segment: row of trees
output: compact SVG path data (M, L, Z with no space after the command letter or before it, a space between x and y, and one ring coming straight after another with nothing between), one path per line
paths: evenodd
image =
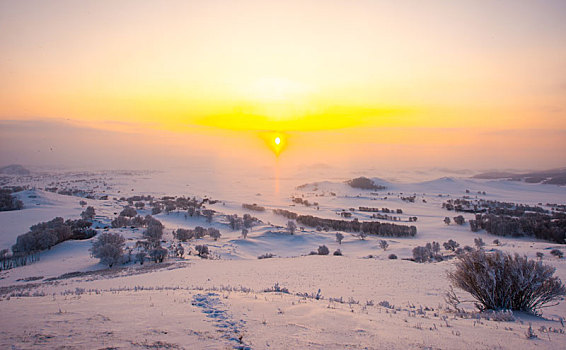
M511 236L515 237L526 236L530 236L562 244L566 243L566 214L562 213L554 213L554 215L550 215L535 213L530 213L519 217L512 217L504 215L488 214L476 214L475 219L469 221L471 231L475 232L481 229L485 230L489 233L500 236Z
M216 240L221 237L221 232L217 229L212 227L206 228L198 226L193 229L188 229L180 228L173 232L174 238L180 240L178 241L186 242L192 239L199 239L204 237L207 235Z
M16 243L12 247L13 253L29 253L49 249L53 246L64 241L74 239L78 240L83 239L88 239L96 235L96 230L89 228L92 226L92 222L83 219L73 220L65 220L61 217L57 217L52 220L47 222L42 222L32 226L28 232L17 237Z
M416 236L417 230L415 226L400 225L389 223L383 223L376 221L368 221L360 222L356 218L350 221L344 220L329 219L321 218L310 215L299 215L296 219L297 222L306 226L313 227L321 227L339 231L352 232L362 232L366 234L373 234L381 236L402 237Z

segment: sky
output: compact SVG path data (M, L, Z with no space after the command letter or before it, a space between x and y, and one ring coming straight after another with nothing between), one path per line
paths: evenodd
M290 166L320 162L336 162L352 167L370 163L392 168L409 166L537 169L565 166L566 132L566 2L562 1L222 1L0 1L0 163L72 163L79 151L103 163L127 164L111 150L132 148L128 161L141 160L135 149L158 158L182 159L196 154L264 163L273 161L274 152ZM285 143L277 150L273 140L279 135ZM59 130L71 130L61 138Z

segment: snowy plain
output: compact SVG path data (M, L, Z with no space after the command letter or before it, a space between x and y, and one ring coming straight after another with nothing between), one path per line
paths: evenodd
M109 199L85 199L96 211L95 225L102 231L127 203L118 199L134 195L186 196L219 200L207 208L217 211L211 222L175 211L155 215L165 225L164 246L174 241L172 231L179 228L217 227L223 235L216 242L209 237L183 243L187 252L197 244L208 244L213 259L202 259L194 255L168 259L163 263L129 264L108 269L89 254L91 240L64 242L42 253L39 262L0 272L0 347L19 349L47 348L220 349L528 349L566 349L566 302L544 309L542 316L515 314L513 320L503 321L475 313L473 303L466 304L466 316L450 310L443 297L450 287L446 275L453 267L454 259L431 263L410 262L413 248L434 241L442 243L452 238L462 245L474 246L474 238L480 237L487 243L486 250L498 249L535 258L538 251L544 253L543 262L556 267L556 275L566 282L566 259L557 259L549 254L551 249L566 249L562 245L529 238L496 237L485 232L471 232L468 225L444 224L444 217L457 215L442 208L443 201L466 195L485 199L528 204L566 203L566 187L508 181L445 177L423 182L403 182L373 178L387 189L376 191L355 189L336 179L275 178L269 174L262 178L244 181L226 181L204 171L187 177L177 172L153 172L43 173L39 176L10 177L11 185L30 185L30 189L16 194L24 203L24 210L0 213L0 249L9 247L34 224L60 216L66 219L77 219L84 208L78 202L84 198L53 193L44 189L54 184L86 190ZM300 214L337 219L344 210L361 221L370 220L371 213L355 210L360 206L403 210L398 223L416 225L418 232L413 238L384 238L371 235L363 240L347 232L341 245L335 239L336 231L319 231L305 226L292 235L285 233L286 218L273 214L272 209L286 209ZM248 213L263 221L251 229L246 239L227 225L226 215ZM141 238L143 229L110 228L109 232L122 232L130 248ZM242 203L256 203L267 208L263 213L242 209ZM307 255L324 244L331 250L329 256ZM292 196L319 203L309 207L292 202ZM379 247L381 238L390 243L386 251ZM416 195L414 204L403 200L406 195ZM535 331L536 338L526 338L529 326ZM264 253L273 253L275 258L256 259ZM465 292L456 291L465 300L471 300ZM151 214L148 206L138 214ZM338 248L344 256L332 256ZM417 222L408 222L409 217L418 217ZM467 221L474 215L463 213ZM393 253L398 259L387 259Z

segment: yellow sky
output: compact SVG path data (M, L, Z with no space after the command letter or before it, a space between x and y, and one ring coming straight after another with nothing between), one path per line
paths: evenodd
M401 3L385 1L210 1L0 1L0 118L5 120L64 118L98 127L126 130L134 123L143 128L190 132L202 127L249 131L310 131L349 128L389 128L387 139L398 139L395 128L467 128L487 130L524 129L566 129L566 4L562 1L405 1ZM356 143L356 132L341 136Z

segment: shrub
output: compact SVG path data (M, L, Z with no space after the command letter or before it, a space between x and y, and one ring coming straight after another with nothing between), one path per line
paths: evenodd
M338 249L332 254L335 256L341 256L343 255L340 249Z
M137 211L132 207L127 206L121 211L120 216L131 217L133 217L137 215Z
M459 225L463 225L465 222L465 218L461 215L454 217L453 219L455 223Z
M387 257L390 259L397 259L398 258L395 254L391 254Z
M448 217L445 217L444 220L443 220L446 225L449 225L451 221L452 220Z
M89 206L80 214L82 219L87 220L93 220L95 216L95 209L91 206Z
M156 215L162 212L163 208L159 203L156 203L152 208L151 215Z
M336 240L340 245L342 241L344 239L344 235L341 233L336 233Z
M454 286L468 292L477 300L476 307L481 310L513 310L537 313L543 307L550 302L558 300L566 294L566 289L558 277L554 277L555 268L543 264L539 261L529 260L525 256L521 257L517 253L513 256L499 251L487 254L482 250L476 250L469 253L460 255L455 265L456 269L448 274L448 278Z
M150 256L155 263L161 263L166 258L168 251L168 250L160 246L155 246L149 253Z
M143 251L139 251L135 256L136 260L140 262L140 265L144 265L143 264L147 256L146 252L142 250Z
M389 245L387 241L385 240L380 240L379 243L380 248L381 248L385 251L388 247Z
M324 245L320 245L322 246L319 246L317 251L318 255L328 255L329 253L329 249Z
M563 256L563 252L558 249L552 249L550 252L550 254L557 257L558 258L562 258Z
M461 245L455 241L451 239L448 241L443 243L444 248L447 250L456 251L456 249Z
M485 243L482 238L479 237L474 239L474 243L477 249L483 249L483 248L485 245Z
M199 256L203 258L207 258L209 254L210 253L207 245L196 245L195 248Z
M123 249L125 244L125 240L123 236L118 233L114 233L104 232L94 241L90 250L93 257L100 259L100 262L109 266L110 267L121 260L123 253Z

